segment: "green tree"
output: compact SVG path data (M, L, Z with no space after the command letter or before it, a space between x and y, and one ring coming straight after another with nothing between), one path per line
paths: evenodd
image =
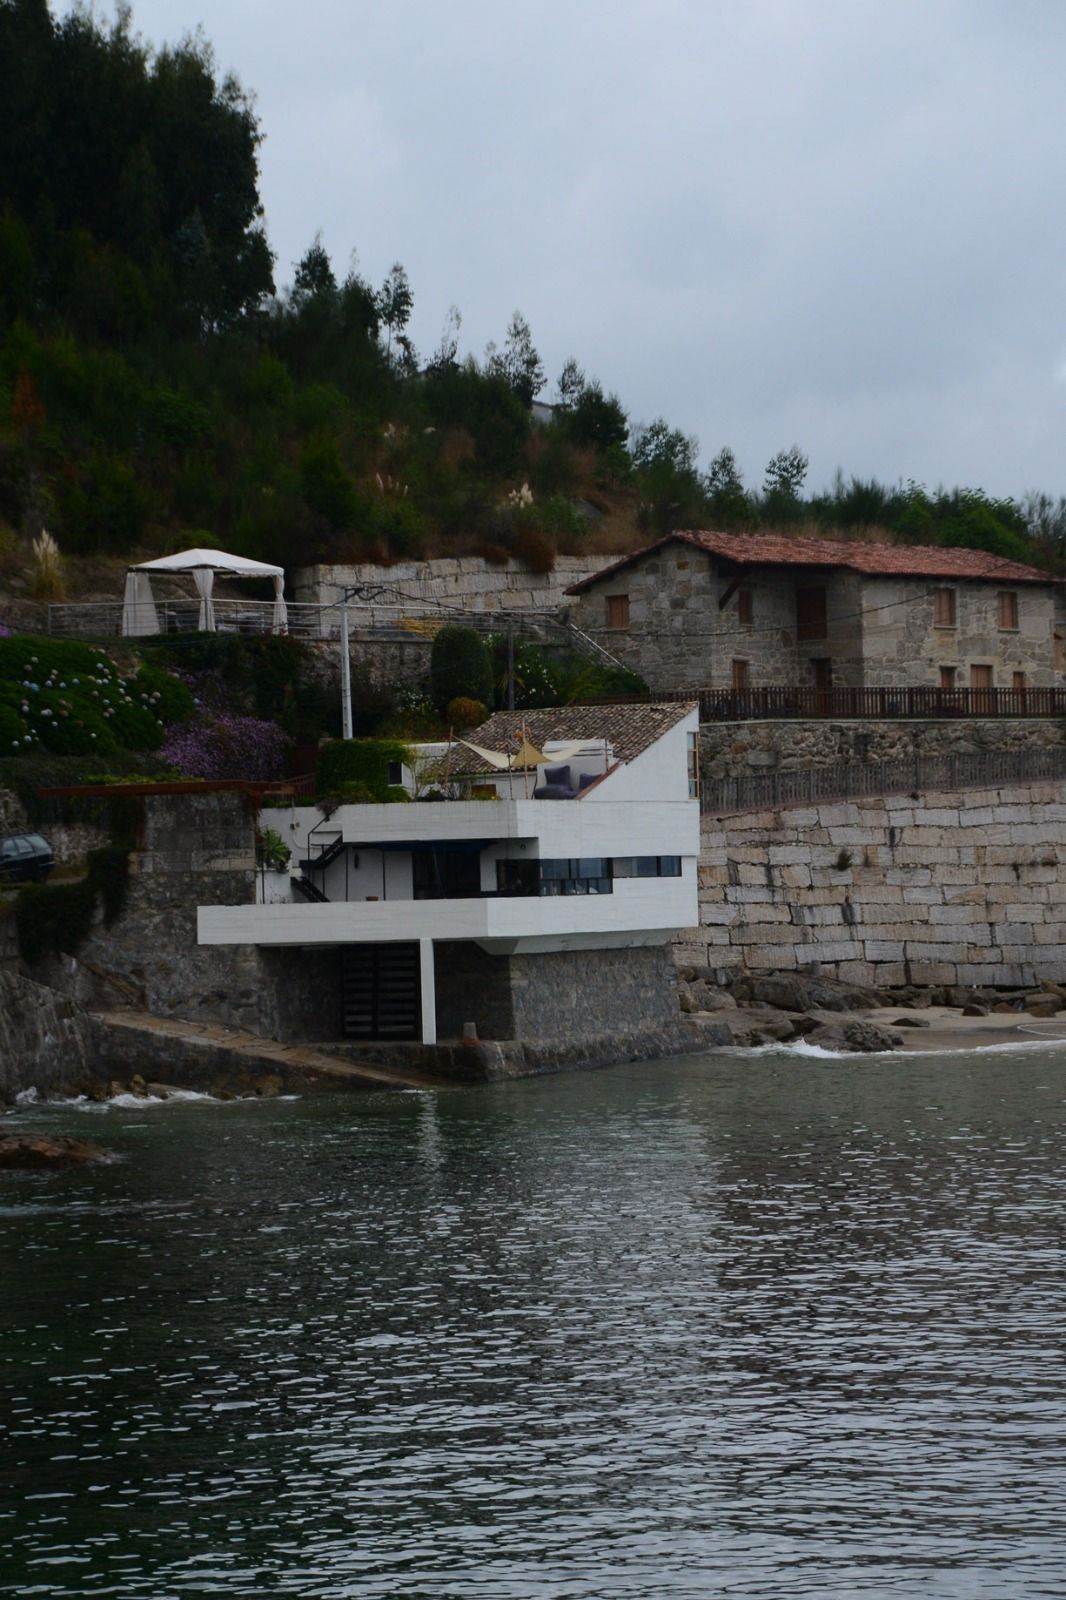
M493 673L490 653L482 637L473 628L449 624L440 630L433 642L430 664L430 696L442 715L451 701L461 697L479 701L491 707L493 700Z
M386 357L391 362L393 335L401 336L409 321L413 308L413 296L407 275L401 263L394 262L377 296L377 306L380 320L388 330Z
M796 444L788 449L778 452L767 465L762 493L770 500L795 502L799 500L809 465L808 459Z
M752 521L752 509L733 450L725 445L712 460L708 469L706 483L710 509L715 526L730 528Z
M520 311L515 310L507 329L503 351L499 352L491 344L486 353L486 365L489 374L502 377L528 409L545 382L544 369L533 342L530 326Z

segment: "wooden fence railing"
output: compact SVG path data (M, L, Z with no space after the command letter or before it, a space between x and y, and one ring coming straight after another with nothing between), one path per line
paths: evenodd
M701 785L701 812L712 815L781 808L887 795L975 788L995 788L1034 781L1066 781L1066 746L1041 751L985 752L935 757L917 757L884 761L840 762L821 767L753 774L737 778L702 780Z
M699 701L701 722L783 719L848 719L881 720L968 717L1038 718L1066 716L1066 687L961 689L875 687L818 689L810 687L777 686L742 690L697 688L656 692L646 698L655 701Z

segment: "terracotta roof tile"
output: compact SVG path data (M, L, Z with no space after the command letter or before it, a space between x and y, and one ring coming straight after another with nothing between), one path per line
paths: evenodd
M697 706L694 701L683 700L675 702L605 704L500 712L464 736L473 744L508 755L517 752L524 734L540 750L548 741L608 740L617 761L632 761ZM449 764L452 773L468 775L487 774L497 771L474 753L461 747L452 751Z
M566 594L578 593L670 542L683 541L740 566L787 566L841 568L872 576L911 576L953 579L971 579L1012 583L1061 583L1047 572L982 551L953 547L876 544L765 534L735 534L702 530L683 530L670 535L567 588Z

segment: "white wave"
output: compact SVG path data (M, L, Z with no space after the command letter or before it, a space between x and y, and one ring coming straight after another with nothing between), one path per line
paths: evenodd
M953 1046L923 1049L918 1039L907 1039L906 1044L887 1051L869 1052L834 1050L800 1039L787 1042L772 1041L758 1046L736 1048L730 1052L748 1057L775 1055L789 1055L803 1058L840 1061L870 1059L877 1061L904 1056L967 1056L972 1053L981 1054L1041 1050L1058 1045L1066 1049L1066 1037L1024 1037L979 1044L969 1041Z

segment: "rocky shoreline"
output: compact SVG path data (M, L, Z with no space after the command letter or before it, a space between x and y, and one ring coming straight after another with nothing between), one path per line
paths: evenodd
M836 1052L861 1053L930 1048L934 1047L979 1048L995 1042L1007 1042L1027 1022L1060 1023L1066 1037L1066 985L1048 981L1038 988L1010 991L952 987L934 988L870 989L831 978L790 974L740 978L728 989L717 984L712 969L688 964L677 969L681 1010L698 1030L714 1034L714 1043L745 1047L802 1041Z

